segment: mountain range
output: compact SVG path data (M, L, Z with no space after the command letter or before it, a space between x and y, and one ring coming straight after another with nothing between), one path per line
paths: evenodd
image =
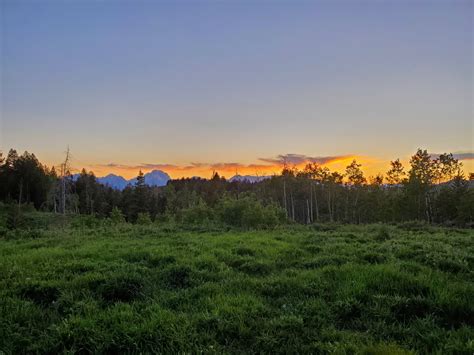
M129 185L136 185L136 177L128 180L121 176L113 174L109 174L103 177L98 177L97 180L99 183L110 187L114 189L121 190L125 189ZM167 182L171 179L167 173L160 170L154 170L150 172L145 174L144 173L145 184L151 186L166 186ZM256 183L269 178L271 176L236 175L229 179L229 182L236 182L234 181L243 182ZM72 178L75 180L81 175L79 174L74 174Z
M97 182L103 185L108 186L114 189L121 190L125 189L126 186L131 185L135 185L137 180L136 177L128 180L121 176L113 174L108 175L103 177L97 177ZM168 174L160 170L154 170L150 172L145 174L144 173L145 184L151 186L165 186L171 178ZM71 176L74 181L79 178L80 174L75 174Z
M266 179L271 178L271 176L261 176L247 175L241 176L243 175L235 175L229 179L229 182L233 182L236 181L241 182L256 183L262 181Z

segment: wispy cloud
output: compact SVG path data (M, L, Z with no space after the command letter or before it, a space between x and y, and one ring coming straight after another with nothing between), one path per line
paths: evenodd
M120 164L112 162L111 163L101 164L97 164L93 165L96 167L105 168L127 169L143 170L156 169L161 169L178 168L178 166L171 164L159 164L143 163L134 165Z
M93 167L100 168L108 168L124 170L162 170L185 171L205 169L210 170L233 170L242 168L246 169L248 168L252 169L267 168L273 166L268 164L245 164L234 162L203 163L198 163L194 162L187 165L179 165L162 163L158 163L126 164L120 164L111 162L113 163L99 164L92 165Z
M474 160L474 152L472 151L459 151L461 152L456 152L452 153L454 158L460 160ZM437 157L441 154L439 153L430 153L431 156Z
M352 155L323 156L318 156L314 157L301 154L293 154L289 154L279 155L274 158L259 158L259 160L267 163L274 164L281 164L298 165L306 163L315 163L323 165L333 162L351 157Z
M473 160L474 158L474 152L456 152L458 153L453 153L453 157L456 159L461 160Z
M235 174L264 175L273 175L280 172L284 164L299 166L309 163L317 163L321 165L336 163L341 163L350 158L355 157L351 155L319 156L309 156L302 154L297 154L289 153L279 155L273 158L259 158L260 163L253 163L247 164L236 162L193 162L181 165L165 163L156 163L122 164L114 162L90 166L95 170L105 173L112 171L117 171L123 174L131 176L141 170L145 172L153 170L162 170L175 177L190 176L209 176L214 170L220 174L229 177Z
M163 163L144 163L128 165L113 162L105 164L97 164L96 167L105 168L111 168L129 170L154 170L152 169L165 170L186 171L196 169L231 170L229 169L265 169L276 166L279 167L285 164L296 165L300 165L306 163L310 163L327 164L352 157L352 155L322 156L313 157L301 154L291 154L283 154L273 158L259 158L258 160L264 162L261 164L244 164L236 162L219 162L215 163L197 162L193 162L187 165L179 165Z

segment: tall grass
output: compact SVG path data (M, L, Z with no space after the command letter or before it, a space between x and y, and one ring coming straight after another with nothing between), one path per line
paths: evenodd
M120 353L124 352L199 353L324 353L328 352L380 354L393 353L474 353L474 278L474 235L472 231L402 226L346 226L285 227L267 231L233 231L195 232L147 223L140 225L94 225L88 221L63 228L8 232L0 241L0 350L6 353Z

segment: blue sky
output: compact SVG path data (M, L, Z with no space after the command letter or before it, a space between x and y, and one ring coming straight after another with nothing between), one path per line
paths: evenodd
M52 165L60 160L67 145L71 147L77 165L103 170L112 163L133 166L143 163L175 165L230 163L253 164L266 159L289 153L316 156L358 155L384 161L407 156L420 146L434 152L473 151L473 33L473 6L471 1L385 1L379 0L347 1L27 1L2 0L1 69L2 106L1 149L15 148L33 152Z

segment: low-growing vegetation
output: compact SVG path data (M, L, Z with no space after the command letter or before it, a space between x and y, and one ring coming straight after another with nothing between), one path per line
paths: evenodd
M436 228L422 223L362 226L329 224L283 226L259 231L219 228L206 232L192 227L194 216L204 217L207 212L200 207L183 217L184 225L173 222L151 222L145 217L142 224L127 224L116 210L113 220L89 220L82 218L55 222L46 228L4 229L0 238L0 353L184 353L366 353L370 354L403 353L474 353L474 278L474 234L472 230Z

